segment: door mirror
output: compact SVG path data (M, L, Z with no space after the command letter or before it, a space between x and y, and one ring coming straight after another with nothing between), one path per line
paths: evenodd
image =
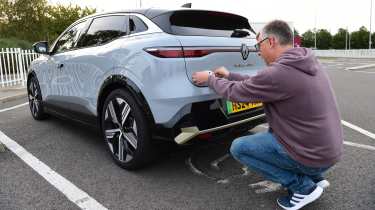
M38 42L34 44L33 43L33 48L36 53L49 55L50 54L49 51L48 42L46 41L40 41L42 42Z

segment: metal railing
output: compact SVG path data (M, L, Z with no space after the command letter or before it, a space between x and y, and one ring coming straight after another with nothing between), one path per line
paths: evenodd
M0 51L0 87L8 87L13 86L20 85L24 86L26 81L27 77L28 68L33 60L37 58L39 55L31 50L23 50L19 48L1 48Z
M321 57L335 57L354 58L375 58L375 49L370 49L372 50L366 49L359 49L357 50L314 50L316 56Z

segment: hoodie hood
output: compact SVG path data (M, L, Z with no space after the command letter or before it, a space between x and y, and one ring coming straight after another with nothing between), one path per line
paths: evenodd
M303 72L310 75L314 76L320 68L320 66L316 58L313 54L313 52L311 49L300 47L295 47L297 48L292 48L288 50L281 54L281 56L276 60L274 64L279 64L287 66L289 66L295 69Z

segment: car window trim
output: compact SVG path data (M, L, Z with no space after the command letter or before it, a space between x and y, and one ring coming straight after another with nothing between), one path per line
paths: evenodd
M54 48L57 42L61 37L64 34L73 27L82 22L87 21L87 25L85 26L84 33L81 33L81 34L78 40L82 38L82 35L86 34L88 31L92 23L95 18L110 16L128 16L127 20L128 24L128 28L129 26L129 20L130 16L135 16L142 20L142 22L146 25L147 29L148 30L136 33L124 35L104 44L94 46L78 47L73 48L60 53L63 53L77 50L90 48L102 46L110 43L115 40L128 37L139 36L144 34L161 33L165 33L154 23L146 17L143 15L136 13L112 13L110 14L104 14L95 16L91 16L81 20L68 28L58 37L55 42L54 42L52 50ZM59 53L54 53L50 55L54 55L59 54ZM129 32L129 27L128 30Z
M148 25L144 22L145 21L141 19L143 18L141 18L136 15L133 14L129 15L129 35L132 35L142 33L148 31L149 29ZM133 16L137 18L145 25L146 29L146 30L140 32L132 33L130 31L130 18L131 20Z
M80 36L78 41L76 42L78 43L84 34L85 35L87 33L95 19L106 17L121 16L126 16L126 19L124 24L128 24L126 26L126 35L120 36L108 42L98 45L91 46L79 47L74 48L77 49L83 49L92 47L96 47L105 45L111 43L111 42L123 37L129 35L129 15L124 13L122 13L117 14L109 14L98 16L92 17L89 25L85 31L85 33Z
M80 39L82 35L86 33L88 28L87 25L90 20L88 19L84 19L80 21L73 24L69 27L62 33L60 35L53 44L51 48L50 53L52 55L54 55L71 51L76 50L76 45ZM55 52L56 49L55 49L58 42L69 30L78 25L85 22L86 22L85 27L84 25L83 29L79 35L77 40L73 48L60 52Z
M120 13L116 14L108 14L92 17L90 21L90 25L87 28L85 32L85 34L87 33L94 19L103 17L112 16L127 16L126 23L127 21L127 34L122 36L120 36L108 42L98 45L92 46L88 46L75 48L75 50L80 49L85 49L90 48L103 46L112 42L119 39L124 38L136 36L146 34L150 34L150 28L144 20L139 14L129 13ZM139 18L145 25L147 29L146 31L130 34L130 26L129 24L130 16L135 16ZM158 33L162 32L161 29L160 31L152 32L154 33Z

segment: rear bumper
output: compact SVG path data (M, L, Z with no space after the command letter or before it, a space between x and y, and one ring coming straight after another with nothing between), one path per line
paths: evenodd
M265 114L261 114L259 115L242 120L231 123L224 125L203 130L199 130L198 126L181 128L181 133L173 139L178 144L183 144L187 142L197 136L200 135L217 131L237 126L246 123L253 121L253 122L257 120L265 119Z
M187 114L183 115L173 127L168 127L163 124L156 124L153 131L153 136L155 139L159 139L184 143L201 134L210 133L214 134L224 132L237 132L246 131L258 125L266 122L266 120L263 107L252 109L248 111L230 115L227 115L220 107L214 108L213 107L217 102L219 100L209 100L211 101L199 102L191 104L191 108Z

